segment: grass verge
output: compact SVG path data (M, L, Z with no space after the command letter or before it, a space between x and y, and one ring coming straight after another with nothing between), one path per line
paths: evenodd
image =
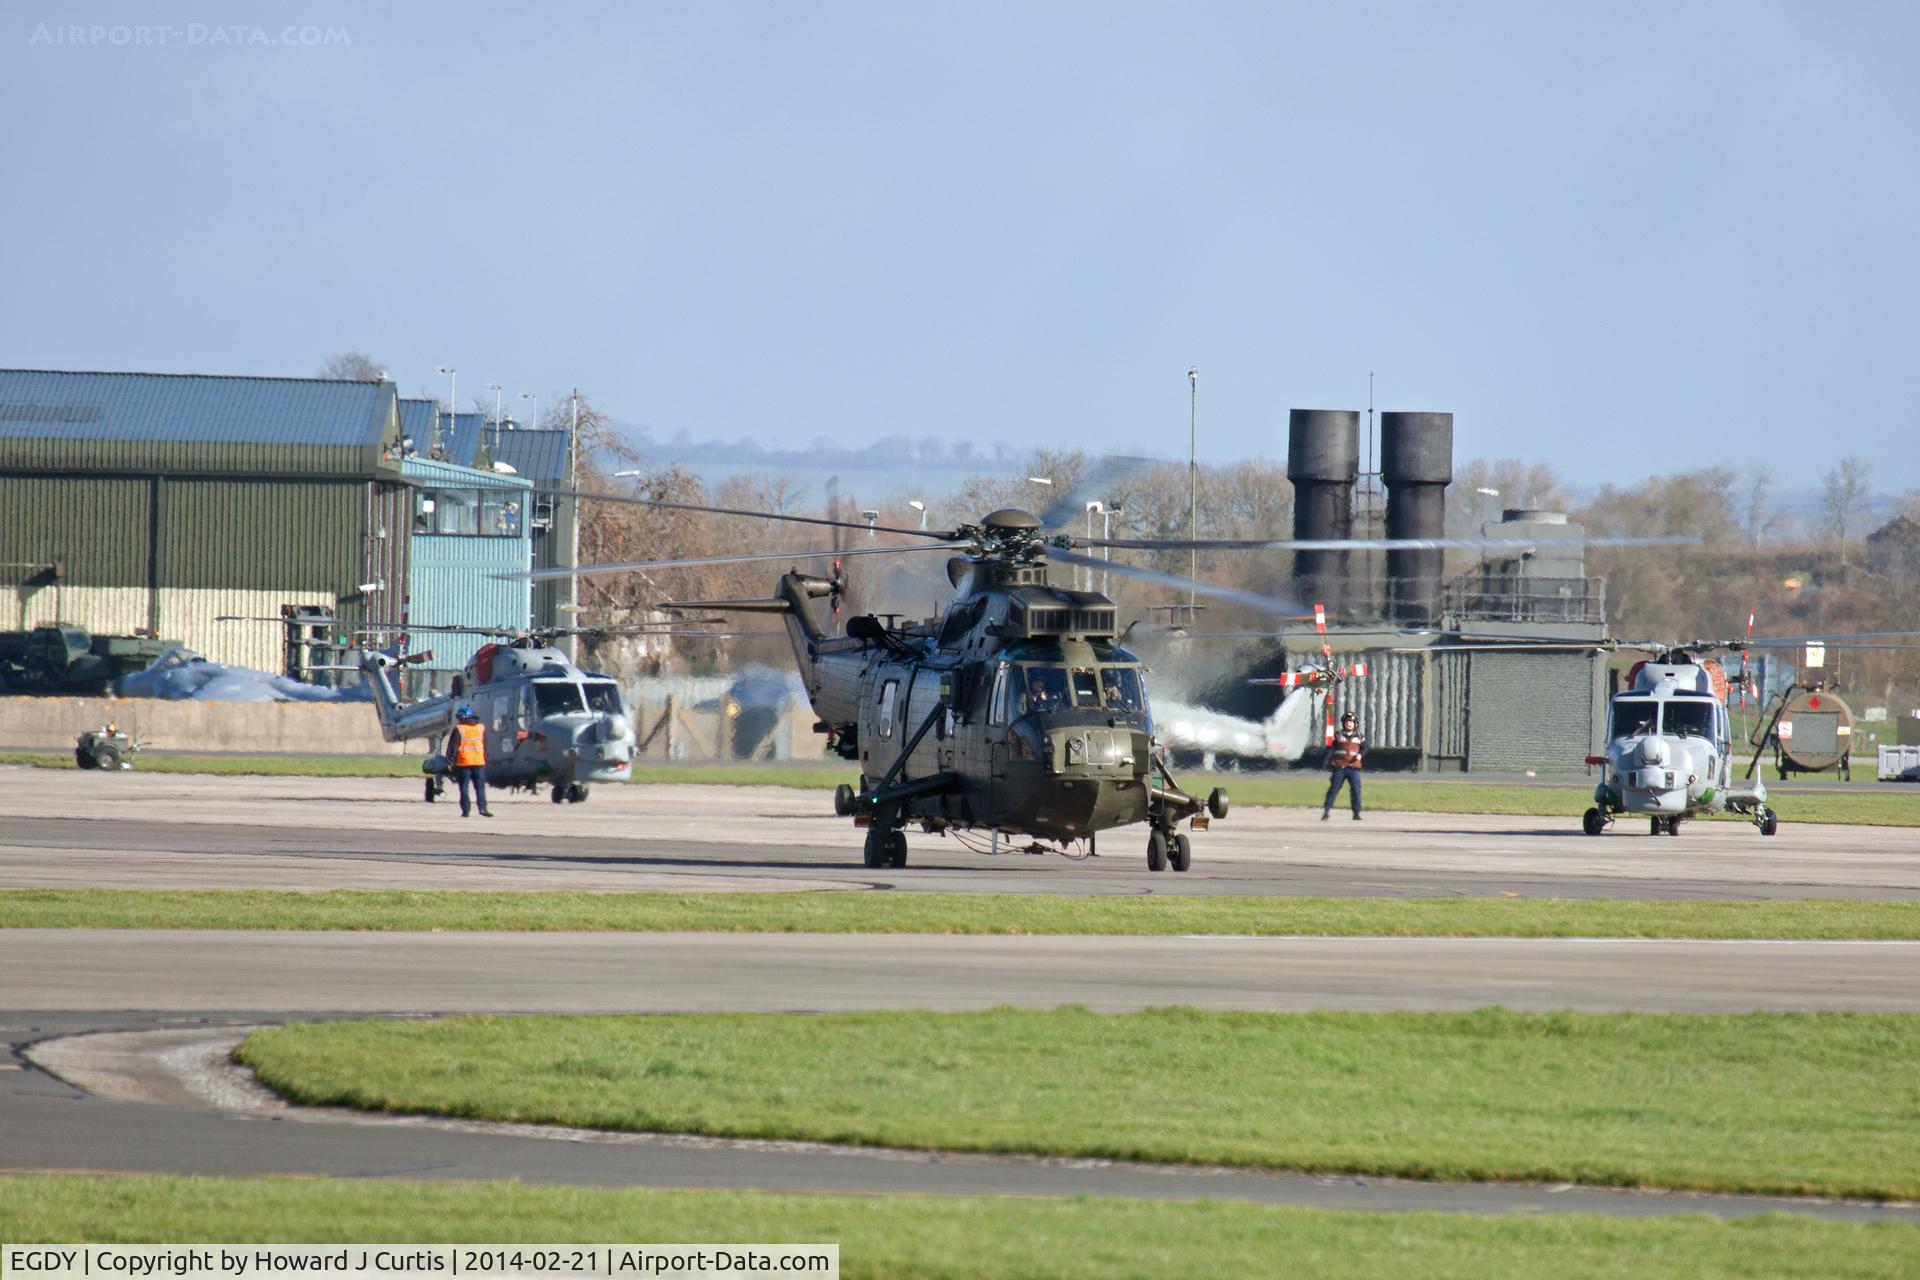
M1592 780L1572 776L1559 785L1482 783L1463 778L1444 781L1405 780L1378 774L1365 783L1366 806L1374 811L1504 815L1564 818L1572 827L1591 802ZM221 775L418 778L420 761L413 757L371 756L317 757L179 755L142 753L137 766L141 772ZM1798 791L1778 796L1773 803L1784 823L1920 827L1920 789L1890 786L1886 792ZM857 777L852 766L807 762L789 764L641 765L633 768L631 782L642 784L773 786L822 791ZM1201 795L1215 785L1227 787L1236 805L1319 808L1327 784L1318 776L1193 775L1182 776L1183 785ZM0 764L67 769L75 767L69 754L14 751L0 754ZM1731 814L1711 820L1747 821Z
M1299 898L1256 896L1080 897L1016 894L670 893L486 892L0 889L0 928L166 928L405 931L779 932L1040 935L1146 935L1615 937L1733 939L1896 940L1920 938L1920 900L1675 900L1471 898Z
M1468 1013L1239 1013L1170 1008L1113 1016L1072 1007L1050 1010L506 1018L304 1024L256 1030L235 1052L271 1088L300 1103L597 1128L1449 1179L1541 1180L1738 1192L1905 1198L1920 1196L1920 1016L1837 1014L1661 1015L1531 1014L1489 1008Z
M315 1180L237 1181L132 1176L0 1178L0 1236L11 1243L180 1241L197 1243L464 1242L602 1243L607 1241L839 1243L843 1277L1039 1277L1043 1278L1285 1275L1380 1280L1416 1274L1436 1278L1683 1276L1719 1280L1796 1276L1889 1280L1920 1269L1920 1228L1898 1223L1856 1224L1776 1214L1729 1222L1693 1216L1656 1218L1345 1213L1209 1201L1166 1203L1107 1199L895 1198L782 1196L729 1192Z

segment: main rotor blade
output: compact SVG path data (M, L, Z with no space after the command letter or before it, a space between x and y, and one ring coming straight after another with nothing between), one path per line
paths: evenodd
M1047 551L1048 558L1072 564L1079 564L1197 593L1258 610L1262 612L1284 616L1297 615L1305 606L1298 600L1268 596L1180 575L1168 573L1118 561L1109 561L1066 549L1049 547Z
M1561 543L1579 546L1635 547L1697 545L1702 539L1691 535L1604 535L1583 538L1539 539L1436 538L1430 539L1327 539L1315 540L1277 539L1074 539L1075 546L1149 550L1289 550L1324 551L1367 550L1444 550L1525 549Z
M961 536L957 531L870 525L863 522L852 522L826 518L718 507L709 505L589 491L558 489L541 489L536 491L540 496L565 497L668 509L737 516L774 521L898 534L952 542Z
M470 634L510 637L519 633L516 629L505 627L488 627L465 625L370 622L311 615L271 616L218 615L214 621L244 621L267 622L316 627L345 631L371 632L375 631Z
M1134 456L1112 455L1100 459L1076 484L1056 498L1038 517L1042 528L1050 532L1068 528L1069 521L1086 516L1088 501L1122 483L1156 463L1152 459Z
M678 619L647 623L631 623L552 628L534 627L523 628L444 624L372 622L298 615L291 617L220 615L214 621L247 621L285 623L322 628L343 633L386 633L465 634L509 638L525 635L566 635L666 633L667 629L683 625L705 625L726 621L722 619Z
M861 548L840 551L824 550L804 550L634 562L622 562L573 567L560 567L492 575L496 580L537 581L622 572L649 571L673 568L864 555L896 554L931 551L952 551L948 546L923 544L914 546Z

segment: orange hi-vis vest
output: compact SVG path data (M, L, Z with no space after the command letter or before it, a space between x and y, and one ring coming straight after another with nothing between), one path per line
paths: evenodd
M480 766L485 764L485 750L484 727L481 723L458 723L456 727L458 738L453 764L457 767Z

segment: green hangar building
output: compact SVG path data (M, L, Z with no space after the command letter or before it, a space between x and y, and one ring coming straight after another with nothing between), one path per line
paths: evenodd
M181 641L211 659L279 672L286 665L287 629L275 622L216 623L218 615L277 616L285 605L333 610L342 619L400 624L405 610L415 498L405 474L397 393L390 382L167 374L0 370L0 631L60 621L108 634L143 632Z

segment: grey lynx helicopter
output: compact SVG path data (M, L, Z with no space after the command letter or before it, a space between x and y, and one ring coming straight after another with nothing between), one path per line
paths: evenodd
M566 635L661 634L657 627L591 627L548 629L519 633L493 628L346 622L329 617L295 614L266 619L228 617L220 620L283 621L291 627L337 628L344 633L341 646L358 649L357 665L319 669L362 671L369 685L384 741L445 740L462 705L471 707L485 727L488 787L534 791L547 786L552 802L584 803L594 783L628 781L635 744L634 724L614 679L576 666L551 642ZM458 634L490 637L453 681L450 692L413 701L405 700L391 678L394 671L425 660L431 653L404 654L397 646L376 649L366 638L392 632L407 634ZM434 802L446 789L449 763L437 750L422 761L424 800Z
M1586 756L1587 764L1605 768L1581 823L1586 835L1601 835L1622 813L1647 816L1651 835L1678 836L1682 821L1726 811L1747 817L1763 836L1774 836L1780 823L1763 781L1746 774L1735 776L1727 699L1731 689L1751 690L1753 681L1746 662L1748 650L1818 644L1831 648L1910 647L1871 643L1913 632L1753 639L1750 633L1742 640L1699 640L1677 645L1485 635L1464 637L1481 643L1432 647L1645 650L1650 656L1629 670L1627 686L1611 696L1605 753ZM1741 669L1731 674L1706 653L1740 650Z
M587 492L577 498L782 521L926 540L918 545L722 556L539 570L513 577L539 578L759 561L829 559L831 575L784 572L767 598L664 601L668 609L781 615L821 733L834 753L859 767L858 781L836 790L835 810L865 829L865 863L871 867L907 865L907 825L975 847L1010 836L1093 853L1099 833L1144 822L1148 869L1187 871L1193 846L1181 823L1199 831L1228 813L1228 795L1217 787L1204 800L1181 787L1157 744L1143 663L1124 646L1113 600L1098 592L1066 589L1049 581L1050 561L1095 567L1287 615L1303 613L1301 604L1085 554L1079 548L1287 550L1304 544L1289 541L1078 539L1053 531L1084 509L1084 492L1111 479L1098 472L1039 516L1008 507L951 530L926 530ZM854 614L836 636L815 615L822 600L835 615L847 590L843 557L955 550L946 567L955 595L940 618L902 623L899 615ZM1343 549L1416 545L1404 539L1305 544Z

